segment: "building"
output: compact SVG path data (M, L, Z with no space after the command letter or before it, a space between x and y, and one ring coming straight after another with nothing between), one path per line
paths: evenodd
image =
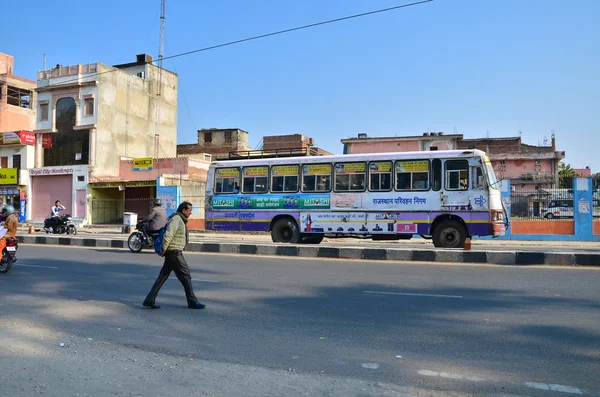
M534 146L521 143L521 137L464 139L463 134L452 134L446 135L442 132L428 133L421 135L412 136L371 138L364 134L358 134L358 137L340 140L344 145L344 154L394 152L466 149L479 149L488 153L492 162L494 169L503 179L510 179L513 185L533 185L537 188L553 187L557 182L558 176L558 164L565 156L565 151L555 151L555 140L553 136L551 145Z
M37 113L35 153L35 167L29 171L31 191L30 195L31 209L29 219L39 221L45 218L55 200L60 200L68 212L82 223L88 223L92 218L88 213L91 209L89 183L90 179L119 175L122 159L149 158L171 158L176 156L177 112L178 79L176 74L154 66L149 55L137 55L135 62L113 66L97 63L66 66L58 65L52 69L38 72L37 93ZM125 189L115 196L124 199L152 193L148 190Z
M28 185L29 179L27 169L34 167L34 153L35 135L31 132L35 128L36 118L36 82L14 74L14 57L0 52L0 204L11 204L17 209L21 221L25 220L27 215Z
M13 74L14 68L14 58L6 54L0 53L0 132L25 130L32 131L36 125L36 105L35 107L37 93L35 92L36 82Z
M573 169L573 172L579 176L580 177L592 177L592 171L589 166L586 166L586 168L581 168Z
M229 159L232 152L239 152L251 150L248 145L248 132L237 128L222 129L212 128L207 129L201 129L197 131L197 143L191 144L183 144L177 145L177 157L185 157L199 155L210 154L212 159L219 160Z
M262 151L269 153L269 152L277 154L281 157L289 152L291 156L316 156L331 155L333 154L315 146L315 142L314 138L307 137L301 134L295 134L291 135L264 136L263 140Z
M118 173L113 176L91 176L89 185L91 214L90 224L117 224L122 222L124 212L135 213L139 219L145 217L150 213L152 199L156 197L162 198L167 211L174 212L181 201L191 201L194 205L194 210L187 225L193 229L204 229L204 212L206 183L210 161L196 159L185 157L178 158L165 158L145 160L142 168L137 160L125 159L121 160Z
M501 179L510 179L512 187L519 188L531 187L535 190L555 187L558 183L559 162L565 158L565 151L556 151L554 135L552 137L551 144L534 146L522 143L521 137L464 139L459 140L457 149L477 149L485 151L490 157L494 169Z

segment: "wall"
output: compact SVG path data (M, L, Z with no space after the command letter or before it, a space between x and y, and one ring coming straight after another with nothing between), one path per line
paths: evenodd
M35 91L36 85L34 81L14 76L5 75L0 77L0 88L1 92L0 99L0 132L23 130L33 131L36 126L36 114L37 94ZM30 90L32 94L31 104L32 108L28 109L13 105L7 104L8 86Z
M157 95L158 68L148 64L147 80L121 71L110 73L105 73L98 76L99 83L98 98L98 118L96 138L96 165L94 171L95 175L116 175L119 171L121 157L154 157L155 133L160 133L158 157L175 157L177 149L177 101L178 79L177 75L163 70L161 96ZM99 64L97 72L102 73L114 68Z
M378 153L391 152L420 151L420 141L416 139L417 140L404 140L400 141L392 140L363 140L365 141L359 140L348 143L348 150L347 154Z
M553 160L539 160L540 164L536 166L536 161L531 159L519 160L512 160L506 159L504 164L506 168L504 175L505 178L519 178L525 173L539 172L541 173L552 174L554 171ZM496 161L492 161L493 167L496 170L500 169L501 163L497 159Z
M309 142L309 138L303 135L299 134L292 135L270 136L265 136L263 139L263 146L262 150L269 151L267 150L289 149L293 149L298 148L307 149Z
M184 155L198 153L207 153L213 155L213 159L227 159L229 156L229 152L251 150L248 146L248 132L238 129L203 129L197 131L198 135L198 143L192 144L182 144L177 146L177 155ZM204 137L207 132L211 133L212 138L210 143L206 143ZM231 134L231 141L226 140L226 134Z
M594 221L593 226L593 234L596 235L600 235L600 221Z
M546 221L543 220L539 221L511 221L511 234L530 234L553 235L574 235L575 231L574 222L566 220L564 221Z

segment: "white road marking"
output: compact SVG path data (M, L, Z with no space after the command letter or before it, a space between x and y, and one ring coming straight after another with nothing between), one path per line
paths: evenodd
M461 380L464 379L473 381L477 382L478 381L483 381L484 379L479 377L471 376L465 376L463 375L444 372L438 372L426 370L419 370L418 372L420 375L429 376L441 377L444 378Z
M197 279L192 279L192 281L198 282L215 283L220 283L220 281L216 280ZM179 280L177 278L177 277L169 277L169 279Z
M55 269L59 269L59 267L47 266L35 265L31 265L18 263L13 266L16 266L28 267L39 268Z
M379 368L379 364L375 363L363 363L361 366L362 368L371 369L375 370Z
M363 291L363 293L368 294L394 295L407 296L415 296L432 297L447 298L451 298L462 299L463 297L464 296L450 295L444 295L430 294L408 293L387 292L381 291Z
M542 390L547 390L575 394L583 394L583 391L581 389L574 387L555 384L549 384L533 382L527 382L524 384L528 387L537 389Z

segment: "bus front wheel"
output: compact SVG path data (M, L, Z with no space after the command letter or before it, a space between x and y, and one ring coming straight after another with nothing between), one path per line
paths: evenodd
M283 218L275 222L272 229L271 233L273 242L290 243L298 243L301 238L300 232L297 223L291 218Z
M436 248L464 248L464 244L467 237L467 232L465 227L460 222L453 220L446 220L436 226L433 235L433 243Z

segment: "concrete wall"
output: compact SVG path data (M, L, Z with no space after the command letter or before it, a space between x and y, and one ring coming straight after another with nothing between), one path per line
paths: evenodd
M177 155L186 155L198 153L208 153L212 155L214 159L227 159L229 156L229 152L251 150L248 146L248 132L238 129L203 129L198 131L198 143L190 144L182 144L177 146ZM207 143L205 137L208 132L211 136L211 141ZM230 136L230 141L226 138Z
M35 82L15 76L5 75L0 75L0 132L23 130L33 131L36 126L36 115L37 93L34 91L36 87ZM31 109L22 108L18 106L8 104L7 100L8 90L8 86L29 90L31 91Z
M146 79L122 72L99 74L98 99L97 103L98 117L96 139L96 165L94 171L95 175L116 175L119 171L121 157L154 157L155 133L160 133L158 157L175 157L177 148L177 102L178 76L164 70L162 74L161 96L158 96L158 68L148 64L148 75ZM98 72L102 73L114 68L98 64Z
M347 154L379 153L390 152L417 151L421 150L420 140L416 139L414 140L404 140L400 141L384 140L358 140L347 144L348 148Z
M504 172L504 178L516 178L520 177L525 173L539 172L541 173L550 174L554 173L553 160L543 159L545 160L539 160L539 165L536 165L536 160L527 159L529 160L504 160L506 169ZM493 167L496 170L500 169L501 164L500 161L492 161Z
M575 233L574 222L566 220L564 221L515 221L517 220L511 222L511 232L514 234L530 234L553 235L574 235Z

